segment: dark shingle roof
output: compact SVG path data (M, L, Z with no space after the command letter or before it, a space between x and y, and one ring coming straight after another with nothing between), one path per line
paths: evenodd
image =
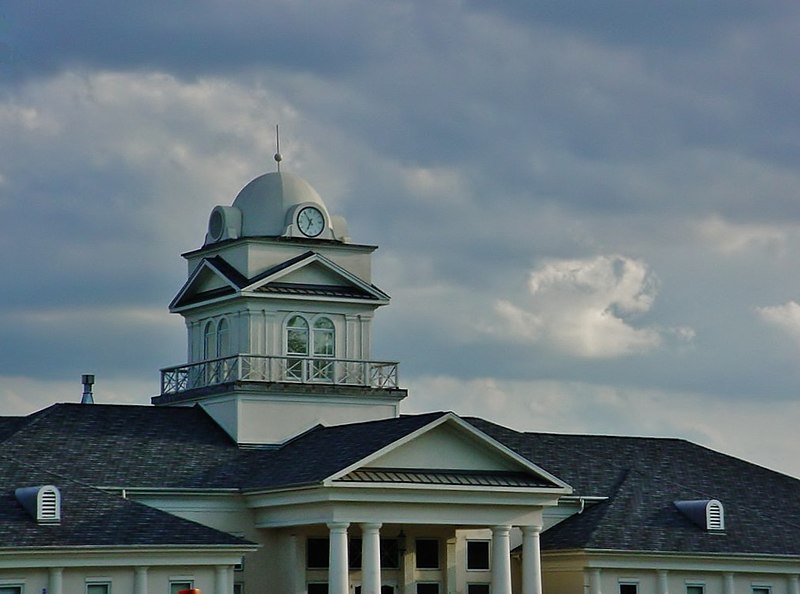
M29 417L29 421L2 442L3 453L31 464L41 465L54 472L88 484L105 487L232 488L231 482L209 480L209 475L220 475L216 466L235 463L240 453L234 442L201 408L104 405L56 404Z
M481 419L466 419L470 424L572 486L576 496L608 498L546 531L542 537L543 550L589 549L711 553L750 553L800 556L800 481L683 440L668 439L517 432ZM112 487L255 490L316 484L447 414L439 412L378 421L314 428L276 449L240 449L201 408L59 404L25 418L0 418L0 438L5 461L46 469L77 484ZM673 506L675 500L713 499L723 502L726 518L725 534L714 534L699 528ZM0 474L0 486L9 484Z
M0 549L8 548L19 549L26 548L87 546L194 546L198 545L252 547L252 543L233 536L94 488L45 470L37 466L23 463L6 455L0 455L0 532L3 536ZM61 493L61 523L53 525L40 525L23 508L14 495L15 489L21 487L40 486L47 484L55 485Z
M800 482L796 479L680 439L673 439L533 433L519 433L481 419L468 419L471 423L573 486L576 495L606 497L606 501L589 506L583 513L569 518L542 534L543 550L589 549L711 553L750 553L800 556ZM675 508L674 500L719 499L724 506L726 529L723 534L709 532L695 525Z
M289 442L279 449L269 452L253 452L246 468L242 468L243 489L257 489L316 484L337 472L423 427L446 413L437 412L422 415L404 416L400 418L326 427L318 426Z

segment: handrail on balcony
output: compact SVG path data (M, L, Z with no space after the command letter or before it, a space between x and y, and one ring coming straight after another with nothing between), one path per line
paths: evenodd
M389 389L398 388L398 364L394 362L288 356L273 356L246 354L241 354L161 369L161 394L173 394L193 389L235 381L280 382L358 386Z

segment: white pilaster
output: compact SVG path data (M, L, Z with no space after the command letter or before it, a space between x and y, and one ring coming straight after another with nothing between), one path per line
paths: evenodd
M492 565L491 588L492 594L511 594L510 539L510 526L506 525L492 527L492 557L491 561Z
M148 567L135 567L134 572L134 594L148 594Z
M602 594L601 577L601 569L588 569L589 593L592 594Z
M723 594L735 594L734 587L734 574L731 572L726 572L723 576Z
M362 533L362 594L380 594L381 586L380 557L380 539L379 532L381 525L380 523L365 523L360 525Z
M64 568L59 567L55 568L50 568L49 573L49 577L48 594L63 594L63 574Z
M542 527L540 526L523 526L521 529L523 537L522 546L522 594L542 594L541 556L540 555L540 541L539 537Z
M215 588L214 590L215 594L232 594L232 568L225 566L215 566Z
M657 570L658 594L669 594L669 585L668 581L669 573L667 570Z
M347 535L347 529L350 523L338 523L328 523L329 533L329 594L349 594L348 542Z
M800 594L800 575L795 575L788 576L788 594Z

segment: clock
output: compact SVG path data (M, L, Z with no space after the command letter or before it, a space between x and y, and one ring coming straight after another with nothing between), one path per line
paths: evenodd
M323 213L317 208L312 206L301 208L297 216L297 223L298 227L303 234L309 237L316 237L323 231L325 222Z

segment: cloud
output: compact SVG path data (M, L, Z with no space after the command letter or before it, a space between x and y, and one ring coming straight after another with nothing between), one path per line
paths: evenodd
M544 342L562 352L576 357L597 358L610 358L645 353L662 345L664 331L653 327L636 327L633 319L650 311L657 292L658 281L643 261L619 255L605 255L583 260L553 260L531 272L528 284L531 299L524 308L504 300L496 301L495 310L502 323L501 331L522 342Z
M730 222L717 215L713 215L695 224L698 235L714 249L726 254L732 254L756 248L770 248L781 250L787 239L787 229L777 224L737 223Z
M790 301L782 305L759 307L756 310L762 320L778 329L795 341L800 345L800 304L794 301Z

